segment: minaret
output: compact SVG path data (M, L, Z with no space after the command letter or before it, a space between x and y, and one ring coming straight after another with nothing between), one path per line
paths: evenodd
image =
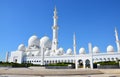
M93 68L93 55L92 44L90 43L88 43L89 54L91 54L90 67L92 70Z
M115 35L117 48L117 51L120 52L120 43L117 30L115 27Z
M9 54L9 52L6 52L6 62L8 62Z
M92 54L92 45L93 44L89 43L88 44L89 53Z
M76 37L74 32L73 39L73 43L74 55L76 55Z
M75 60L74 58L75 63L75 67L76 71L78 68L78 64L76 56L76 37L74 32L73 39L73 46L74 52L74 56Z
M52 28L53 30L53 35L52 46L52 50L54 53L57 49L58 45L58 30L57 19L58 21L57 10L55 6L54 12L53 21L54 19Z

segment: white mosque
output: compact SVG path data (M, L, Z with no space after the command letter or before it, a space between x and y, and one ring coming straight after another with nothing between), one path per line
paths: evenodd
M80 48L79 50L79 54L76 54L76 38L74 33L73 38L73 51L72 48L70 48L65 52L63 48L58 48L58 23L57 25L58 18L57 14L57 10L56 8L54 9L53 24L52 28L53 32L53 38L54 39L50 40L49 37L45 36L40 39L36 36L34 35L30 37L28 41L28 45L27 47L23 44L21 44L19 45L17 50L15 51L10 52L12 53L7 53L6 56L6 60L7 62L24 63L30 63L44 65L51 63L55 63L66 62L75 63L77 69L79 67L79 63L81 63L83 64L83 68L86 68L86 63L89 63L91 69L92 67L93 69L93 64L94 62L105 61L115 61L120 60L120 41L119 41L117 29L115 27L115 35L117 48L117 52L115 52L113 46L111 45L109 45L106 49L107 52L105 53L100 53L100 51L98 47L96 46L94 47L93 48L91 43L88 44L89 52L90 53L86 53L86 52L85 48Z

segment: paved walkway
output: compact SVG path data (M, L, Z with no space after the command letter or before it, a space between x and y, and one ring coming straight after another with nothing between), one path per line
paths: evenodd
M23 75L0 75L0 77L120 77L120 74L98 74L96 75L68 75L62 76L64 75L56 76L35 76Z
M97 70L83 69L77 69L79 70L71 69L45 69L33 68L35 69L27 68L3 68L1 69L0 70L0 74L5 75L3 74L14 75L34 75L45 76L49 76L53 75L51 76L55 75L53 76L58 75L82 75L97 74L103 74L101 71Z
M120 69L92 69L94 70L88 69L77 69L79 70L71 69L46 69L37 67L35 68L0 68L0 77L120 77Z

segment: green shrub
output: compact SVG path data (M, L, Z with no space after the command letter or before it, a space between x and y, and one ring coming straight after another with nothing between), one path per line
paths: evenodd
M0 66L3 67L29 67L34 65L30 63L22 63L22 64L10 62L11 63L7 62L0 62Z
M98 62L94 63L94 65L98 64L103 65L119 65L119 63L115 61L105 61L103 62Z
M48 66L68 66L69 64L73 65L73 63L67 63L63 62L61 63L56 63L46 65Z

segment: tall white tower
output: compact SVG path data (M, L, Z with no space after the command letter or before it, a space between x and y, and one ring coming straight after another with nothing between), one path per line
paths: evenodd
M54 12L53 21L54 19L52 28L53 30L53 35L52 46L52 50L54 53L57 49L58 45L58 30L57 19L58 21L57 10L55 6Z
M6 52L6 62L8 62L9 54L9 52Z
M73 39L73 43L74 55L75 61L74 59L75 63L75 68L77 71L78 67L78 64L76 56L76 37L74 32Z
M92 45L93 44L89 43L88 44L89 53L92 54Z
M74 55L76 55L76 37L74 32L73 39L73 43Z
M115 35L117 48L117 51L120 52L120 43L117 30L115 27Z

